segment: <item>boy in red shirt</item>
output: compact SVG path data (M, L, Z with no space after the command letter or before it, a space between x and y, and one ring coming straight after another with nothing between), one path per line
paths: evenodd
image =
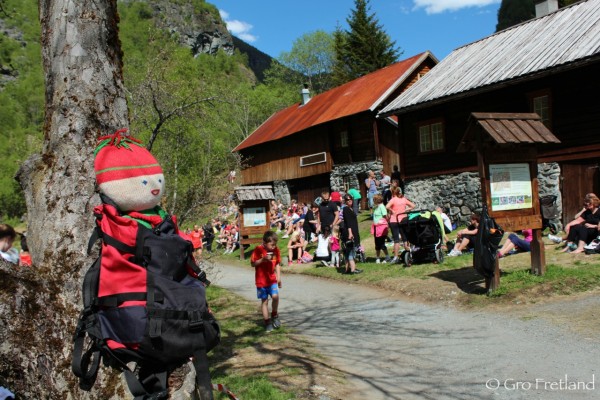
M271 231L267 231L263 236L263 244L256 247L253 252L251 258L251 264L255 269L255 282L257 289L257 298L261 300L261 308L263 317L265 322L266 332L270 332L275 329L281 326L278 316L279 290L282 286L281 279L281 259L280 252L277 246L277 236L275 232ZM269 295L272 299L272 305L271 318L269 318L268 301Z

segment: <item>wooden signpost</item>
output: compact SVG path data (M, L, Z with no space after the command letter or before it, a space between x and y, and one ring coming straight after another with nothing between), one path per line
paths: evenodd
M471 113L471 122L458 151L473 150L477 152L478 170L480 175L482 200L487 206L490 215L505 232L532 229L533 235L531 246L531 273L542 276L545 272L545 254L542 239L542 220L537 177L537 146L541 143L559 143L558 139L543 125L538 114ZM486 278L486 289L491 292L497 289L500 283L499 259L496 259L495 270L492 278Z
M262 235L269 229L271 224L270 217L270 200L275 198L271 186L243 186L234 188L238 204L240 231L239 235L240 239L240 259L244 260L245 256L243 247L247 244L262 242Z

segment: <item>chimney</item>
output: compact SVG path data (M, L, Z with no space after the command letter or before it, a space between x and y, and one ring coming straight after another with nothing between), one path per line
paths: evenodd
M558 10L558 0L535 0L535 11L536 17L541 17L548 14Z
M308 84L304 84L304 88L301 90L302 98L302 105L303 105L307 104L310 100L310 93L308 88Z

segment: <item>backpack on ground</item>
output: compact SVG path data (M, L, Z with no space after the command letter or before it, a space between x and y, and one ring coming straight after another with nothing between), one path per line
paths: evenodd
M127 383L136 400L147 399L166 399L168 395L167 379L170 372L194 358L198 387L205 398L213 398L206 353L220 342L220 329L206 302L205 287L210 283L194 261L192 244L180 236L175 220L169 214L147 216L137 213L123 215L103 198L105 203L95 208L96 228L88 246L88 253L98 238L102 243L100 254L85 275L82 292L84 305L75 333L72 370L80 380L80 388L89 391L95 382L101 358L105 364L124 372ZM128 366L131 361L137 365L134 373Z

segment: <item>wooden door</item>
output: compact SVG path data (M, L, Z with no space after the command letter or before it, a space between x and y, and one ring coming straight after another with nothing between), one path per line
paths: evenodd
M573 220L574 215L583 208L583 199L586 194L592 192L600 196L600 175L598 162L584 162L580 163L565 163L561 164L561 170L562 174L561 179L562 189L561 187L563 215L563 225Z

